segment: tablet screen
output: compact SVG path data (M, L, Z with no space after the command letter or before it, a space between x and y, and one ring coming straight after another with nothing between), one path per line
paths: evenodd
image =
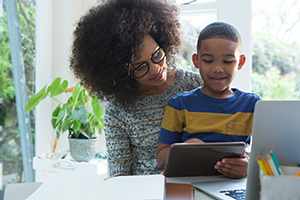
M164 170L164 175L167 177L195 176L204 176L221 175L218 171L213 168L216 163L224 158L240 157L242 154L246 146L244 142L223 142L221 143L175 143L170 146Z

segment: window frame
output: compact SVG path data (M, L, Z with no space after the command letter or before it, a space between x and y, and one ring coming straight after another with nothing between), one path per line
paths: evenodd
M252 49L251 44L252 38L251 34L252 30L251 24L252 14L252 0L216 0L214 1L210 1L192 2L188 4L183 4L173 3L180 8L180 15L197 17L199 15L206 13L216 13L217 17L217 21L229 23L237 28L241 35L242 39L243 48L243 52L246 56L246 62L242 69L243 70L238 71L237 75L234 80L231 86L238 88L244 91L250 92L251 90L252 59Z

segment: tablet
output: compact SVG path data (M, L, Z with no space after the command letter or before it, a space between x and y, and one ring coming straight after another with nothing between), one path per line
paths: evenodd
M232 158L241 156L246 146L245 142L223 142L221 143L175 143L170 146L164 170L164 175L167 177L195 176L205 176L220 175L220 173L215 170L214 166L218 160L219 161L224 158Z

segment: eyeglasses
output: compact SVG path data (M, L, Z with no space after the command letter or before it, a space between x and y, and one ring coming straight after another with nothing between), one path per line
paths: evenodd
M165 52L160 48L158 48L152 55L150 59L144 63L143 63L134 69L131 73L135 78L141 78L145 76L148 72L149 70L149 66L148 62L151 60L153 63L158 64L165 58Z

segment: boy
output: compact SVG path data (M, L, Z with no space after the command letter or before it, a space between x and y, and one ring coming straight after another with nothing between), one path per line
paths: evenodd
M238 70L241 70L245 62L246 58L242 53L242 48L241 37L237 30L232 26L228 24L220 22L216 22L208 25L200 33L197 45L197 54L194 54L192 58L195 66L199 71L204 83L203 87L187 92L176 95L169 100L164 116L157 149L157 162L160 168L164 168L169 146L174 143L182 143L225 142L242 141L249 144L252 126L254 105L261 98L257 95L240 91L240 90L231 88L230 86ZM215 164L215 170L231 178L241 178L246 176L249 159L248 155L245 151L241 158L225 158Z

